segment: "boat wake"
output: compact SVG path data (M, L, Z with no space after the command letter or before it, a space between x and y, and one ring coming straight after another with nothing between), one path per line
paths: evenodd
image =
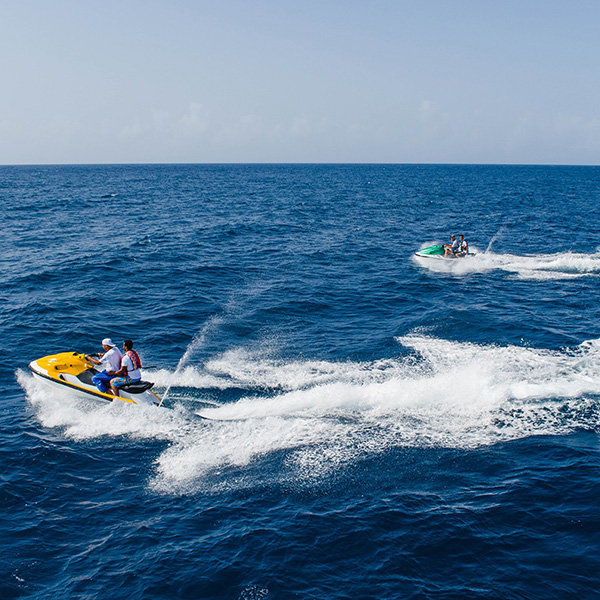
M556 351L523 347L467 344L416 334L398 338L398 342L410 350L408 357L368 362L284 361L239 349L175 373L159 370L151 374L157 385L173 389L169 410L116 403L99 405L50 391L22 371L17 375L42 426L59 429L66 438L84 440L109 436L167 441L166 449L161 445L149 486L160 493L191 493L219 488L262 485L266 482L297 486L326 480L348 465L392 449L438 447L467 449L538 435L562 435L579 428L600 430L600 340L593 340L571 349ZM195 411L211 420L196 418Z
M505 254L496 254L492 252L485 252L463 259L440 259L424 258L415 256L414 260L421 266L433 272L440 273L446 273L459 276L475 273L483 273L495 271L505 271L519 279L528 280L546 280L571 279L600 274L600 251L592 254L573 253L569 252L550 254L519 255Z

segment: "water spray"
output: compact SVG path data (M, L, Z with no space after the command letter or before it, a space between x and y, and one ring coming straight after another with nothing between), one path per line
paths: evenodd
M204 346L207 335L223 322L223 317L213 316L206 323L201 330L192 340L188 345L184 353L180 359L174 372L173 377L179 373L187 364L190 358L196 351ZM169 384L162 396L158 405L160 407L163 403L173 384Z

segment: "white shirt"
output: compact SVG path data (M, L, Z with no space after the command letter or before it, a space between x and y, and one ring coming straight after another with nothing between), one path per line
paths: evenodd
M129 355L126 354L122 356L121 362L121 366L127 367L127 375L133 380L137 380L141 379L141 371L138 369L134 369L133 361Z
M106 370L116 372L121 368L121 359L122 355L117 347L112 347L109 351L104 354L99 360Z

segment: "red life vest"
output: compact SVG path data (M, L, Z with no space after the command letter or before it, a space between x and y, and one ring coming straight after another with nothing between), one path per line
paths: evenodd
M134 370L138 370L142 368L141 361L141 360L139 356L136 351L132 350L128 350L126 353L130 358L132 362Z

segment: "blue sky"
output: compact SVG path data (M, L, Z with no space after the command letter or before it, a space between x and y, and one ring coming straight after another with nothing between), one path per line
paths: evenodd
M600 164L600 2L541 0L438 0L302 1L82 0L0 0L0 164L163 162L323 162Z

